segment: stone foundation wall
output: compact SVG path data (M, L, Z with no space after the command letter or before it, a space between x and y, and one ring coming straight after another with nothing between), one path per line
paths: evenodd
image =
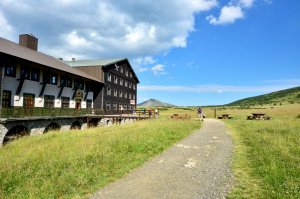
M87 118L60 118L52 119L54 118L50 118L48 119L17 120L11 121L8 120L4 122L0 123L0 147L2 146L5 135L9 132L9 130L18 125L21 125L26 127L29 131L30 136L35 136L43 134L47 126L51 124L52 123L58 124L60 127L60 131L66 131L71 129L73 123L75 122L80 124L80 130L88 129ZM122 125L136 121L136 119L128 118L99 118L99 120L96 127L105 126L118 125Z

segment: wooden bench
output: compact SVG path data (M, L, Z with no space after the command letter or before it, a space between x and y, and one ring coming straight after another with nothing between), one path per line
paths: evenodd
M252 115L251 116L247 116L247 120L270 120L271 118L271 117L263 113L252 113Z

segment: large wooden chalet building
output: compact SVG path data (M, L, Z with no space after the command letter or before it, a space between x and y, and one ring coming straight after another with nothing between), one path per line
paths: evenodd
M136 108L137 88L139 81L130 64L127 59L87 60L78 61L74 59L71 61L63 61L37 51L38 43L38 39L28 34L24 34L19 36L19 44L12 42L0 37L0 102L1 118L12 117L15 112L11 109L17 108L27 110L31 110L31 114L43 111L46 113L49 109L53 110L57 109L66 111L79 109L80 110L131 110Z

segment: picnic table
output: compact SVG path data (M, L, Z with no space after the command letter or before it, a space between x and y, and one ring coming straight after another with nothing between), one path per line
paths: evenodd
M222 116L219 116L218 119L231 119L233 117L229 115L231 114L222 114Z
M250 120L268 120L272 117L270 117L264 113L252 113L252 115L251 116L247 116L247 119Z

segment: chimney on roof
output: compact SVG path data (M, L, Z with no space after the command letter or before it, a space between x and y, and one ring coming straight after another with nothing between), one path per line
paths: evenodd
M75 62L75 58L72 58L72 62Z
M37 51L38 45L38 38L37 38L33 35L25 34L21 34L23 35L19 35L19 45L29 48L33 50Z

